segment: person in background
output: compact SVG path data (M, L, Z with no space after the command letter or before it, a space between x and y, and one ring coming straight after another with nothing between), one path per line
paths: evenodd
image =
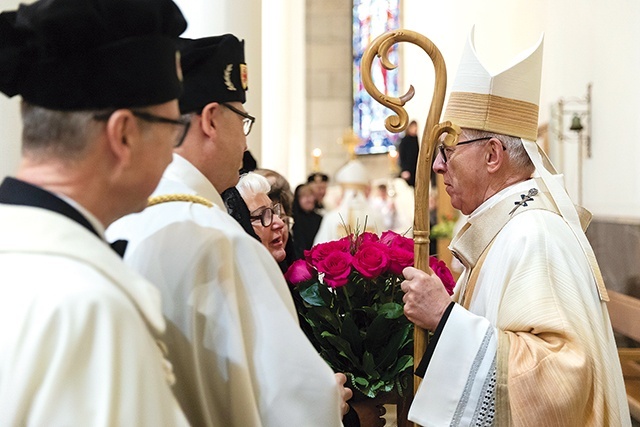
M325 207L323 202L327 191L328 184L329 178L326 174L319 172L314 172L307 177L307 182L311 187L314 193L315 201L315 207L317 214L324 215L325 211Z
M419 145L417 133L417 122L413 119L409 124L404 135L401 139L398 148L398 160L400 168L400 177L404 179L410 186L414 187L419 150Z
M170 0L45 0L20 5L17 10L0 13L0 90L9 97L20 94L23 126L21 162L15 178L7 177L0 186L0 267L4 294L0 300L0 423L4 426L184 426L189 425L169 387L175 380L161 337L165 327L158 290L127 266L104 239L104 228L125 214L142 210L189 125L180 118L177 100L182 88L176 40L187 25L178 7Z
M378 211L382 219L383 230L395 230L395 225L396 211L394 201L388 194L388 189L386 184L380 184L376 188L376 192L371 197L370 203L374 210Z
M315 244L336 240L351 233L371 232L378 233L383 231L383 221L379 213L373 209L368 200L370 189L370 181L366 167L358 160L351 160L337 171L335 179L340 186L342 191L341 199L338 206L324 215L319 229L314 240Z
M273 202L277 202L281 204L287 214L290 215L292 211L293 195L290 184L284 176L277 172L270 169L259 168L254 171L257 174L267 178L270 188L268 195Z
M168 324L167 340L172 363L180 380L175 387L175 393L191 424L201 426L339 426L352 391L343 387L347 377L334 374L300 330L294 305L283 275L271 255L259 241L250 237L226 211L220 192L237 184L247 137L255 119L244 109L248 85L243 43L231 34L182 41L181 52L185 91L180 100L180 111L192 123L183 145L174 151L174 156L146 209L142 213L125 217L111 226L108 232L113 238L129 239L125 261L157 284L165 300L164 311Z
M316 200L313 190L309 184L300 184L295 190L292 210L293 224L293 233L294 237L293 242L295 259L302 259L304 256L304 251L311 249L322 220L322 216L316 212L315 207Z
M258 169L258 165L257 161L253 156L250 151L250 150L247 149L243 154L242 168L241 169L240 173L243 174L249 172L256 171L254 170Z
M471 32L443 119L460 128L441 143L432 169L442 176L453 206L469 218L450 245L453 253L465 267L451 300L437 276L408 267L403 271L404 311L411 322L434 333L415 373L424 377L411 405L408 419L421 425L458 425L631 426L629 409L617 351L606 306L608 295L596 260L582 227L588 223L588 216L574 206L547 158L536 143L542 60L542 39L506 69L496 74L489 73L478 58Z

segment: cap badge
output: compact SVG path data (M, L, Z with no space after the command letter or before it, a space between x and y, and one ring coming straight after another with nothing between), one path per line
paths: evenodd
M176 51L176 72L178 80L181 82L183 81L183 75L181 65L181 55L180 51Z
M248 86L248 72L247 65L245 64L240 64L240 73L241 83L243 90L246 90Z
M231 80L231 75L233 67L233 64L228 64L225 69L224 74L224 81L225 85L229 91L235 91L237 90Z

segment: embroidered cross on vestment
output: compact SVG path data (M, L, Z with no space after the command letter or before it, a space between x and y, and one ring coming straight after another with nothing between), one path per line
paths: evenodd
M527 202L534 201L533 197L537 195L539 191L535 188L531 188L526 195L522 194L520 195L521 199L521 200L513 203L516 205L509 213L509 215L512 215L519 207L524 206L528 206Z

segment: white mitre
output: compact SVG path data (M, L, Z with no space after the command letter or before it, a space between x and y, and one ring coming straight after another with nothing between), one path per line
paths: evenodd
M483 130L533 140L537 139L538 118L543 45L543 37L541 37L534 47L520 54L511 65L499 73L492 75L479 60L474 45L473 28L463 53L457 74L452 86L451 93L444 116L444 121L449 121L461 127Z
M608 300L602 276L591 247L583 231L590 219L590 214L582 208L576 208L567 193L557 172L544 152L536 143L538 123L539 102L543 47L543 35L533 47L520 53L509 67L496 74L490 73L479 59L474 44L474 33L472 29L463 53L443 119L460 127L513 136L521 138L524 146L536 169L534 176L542 180L564 218L571 227L585 254L590 261L601 299Z
M335 173L335 181L340 184L347 185L369 186L369 176L366 168L363 163L358 160L351 160Z

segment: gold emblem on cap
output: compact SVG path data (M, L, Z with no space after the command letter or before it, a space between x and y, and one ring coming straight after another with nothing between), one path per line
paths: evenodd
M176 59L176 72L178 80L181 82L183 81L183 75L181 65L181 55L180 51L176 51L176 55L175 53Z
M231 80L231 75L233 67L233 64L228 64L225 69L224 74L224 82L228 90L232 91L236 91L237 90L235 86L233 84Z
M240 64L240 74L241 82L243 90L246 90L248 86L248 72L247 65L245 64Z

